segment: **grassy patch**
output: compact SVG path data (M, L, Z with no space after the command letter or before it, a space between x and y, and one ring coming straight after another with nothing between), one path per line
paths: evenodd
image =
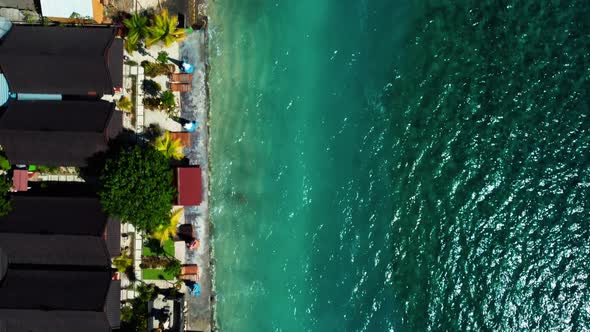
M174 247L174 241L173 241L169 239L165 241L163 245L163 249L166 254L171 257L174 257L175 252ZM144 245L142 249L142 255L145 256L157 256L157 253L154 253L149 247Z
M143 271L142 269L143 279L148 280L160 280L160 274L166 280L174 280L175 276L170 274L166 272L162 269L144 269Z

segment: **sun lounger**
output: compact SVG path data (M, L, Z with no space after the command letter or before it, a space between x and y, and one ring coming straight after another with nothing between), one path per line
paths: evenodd
M170 89L171 91L182 92L190 92L191 90L191 84L183 83L177 83L171 82L170 85Z
M188 281L198 282L200 278L198 266L196 264L193 264L189 265L185 265L181 267L181 271L180 274L179 279L183 280Z
M193 74L181 73L173 73L171 74L170 74L169 78L171 82L187 83L191 83L192 82Z

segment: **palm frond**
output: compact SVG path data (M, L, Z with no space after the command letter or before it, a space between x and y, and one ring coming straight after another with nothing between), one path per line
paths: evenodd
M170 218L169 223L164 224L160 225L152 232L151 236L162 244L167 240L177 234L177 227L180 220L180 217L185 209L181 208L176 210L171 214Z
M148 35L146 38L146 46L151 46L158 42L164 43L167 47L176 42L182 41L186 35L186 29L177 28L178 22L178 18L175 16L171 17L166 9L162 11L162 12L154 17L148 30Z
M166 132L165 134L157 138L153 144L154 148L160 152L165 156L173 159L180 160L184 157L183 150L182 142L178 139L172 139L170 132Z

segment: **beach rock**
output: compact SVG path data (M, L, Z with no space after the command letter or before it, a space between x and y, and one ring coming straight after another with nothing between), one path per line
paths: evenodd
M21 12L24 16L24 21L28 23L38 23L41 19L41 17L37 12L29 10L21 10Z
M8 19L13 22L19 22L24 20L25 16L22 12L17 9L9 8L0 8L0 16L4 17Z

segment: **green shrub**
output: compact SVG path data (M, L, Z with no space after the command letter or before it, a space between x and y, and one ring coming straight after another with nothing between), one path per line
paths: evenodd
M11 165L7 158L4 156L0 155L0 169L5 170L9 170L11 167Z
M158 53L157 60L158 62L162 64L166 64L168 62L168 58L169 54L165 51L161 51Z
M181 269L181 265L179 261L175 259L171 260L166 264L166 265L164 269L165 272L176 277L177 277L180 275Z
M5 216L12 211L12 207L10 197L8 193L12 186L12 181L5 175L0 176L0 217Z
M161 63L157 63L146 61L142 61L141 65L144 69L144 72L145 76L152 77L156 77L162 75L167 75L171 73L171 71L168 65Z
M157 96L158 96L161 91L161 85L158 83L152 80L144 80L142 83L142 90L143 90L145 94L156 97Z
M160 108L161 101L160 98L156 97L146 97L142 100L144 108L148 109L149 110L159 110Z
M161 108L164 110L168 110L173 109L176 107L175 96L172 91L168 90L162 93L160 97L161 101Z

